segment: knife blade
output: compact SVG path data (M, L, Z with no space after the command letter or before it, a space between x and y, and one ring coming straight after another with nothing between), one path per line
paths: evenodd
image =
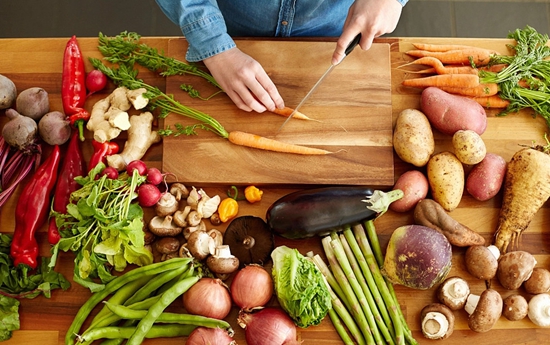
M323 81L330 73L336 65L331 64L329 67L319 79L313 86L306 95L294 109L292 113L288 117L279 128L277 131L277 133L287 124L298 111L302 105L306 102L319 86ZM346 49L344 58L353 51L359 42L361 38L361 33L359 33L350 43Z

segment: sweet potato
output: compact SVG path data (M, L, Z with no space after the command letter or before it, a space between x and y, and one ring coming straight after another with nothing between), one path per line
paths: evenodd
M542 206L550 197L550 156L548 152L550 145L545 147L539 146L532 148L524 148L515 153L507 166L504 184L504 194L498 222L494 244L503 254L512 249L517 249L522 232L527 228L535 215Z
M393 137L393 144L396 154L404 161L418 167L422 167L426 165L435 148L434 138L431 126L425 114L418 110L414 109L405 109L399 115L396 121Z
M448 135L452 135L459 130L473 130L479 135L483 134L487 126L486 110L477 102L466 97L448 93L436 87L428 87L422 91L421 98L421 110L426 115L432 126L441 132Z
M416 224L426 226L436 230L442 233L452 245L462 247L481 245L485 243L485 238L475 231L457 221L445 211L441 205L432 199L425 199L418 201L414 210L414 220Z
M399 177L394 186L393 189L399 189L403 191L404 196L400 199L391 203L389 207L392 210L396 212L407 212L411 210L416 206L418 202L426 197L429 189L428 181L425 175L421 172L417 170L411 170L404 173Z
M462 198L464 187L464 169L462 164L453 153L445 151L432 156L427 165L427 174L430 188L432 192L432 198L436 201L447 211L452 211L458 206Z
M466 180L466 190L471 196L480 201L485 201L491 199L500 191L506 171L507 161L502 157L493 153L487 153L484 159L473 167Z

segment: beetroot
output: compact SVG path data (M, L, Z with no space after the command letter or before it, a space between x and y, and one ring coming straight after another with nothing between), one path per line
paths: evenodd
M389 241L382 270L383 274L393 283L409 287L415 289L419 289L423 290L428 289L444 280L451 269L452 249L451 245L443 234L431 228L419 225L408 225L397 228L393 233Z

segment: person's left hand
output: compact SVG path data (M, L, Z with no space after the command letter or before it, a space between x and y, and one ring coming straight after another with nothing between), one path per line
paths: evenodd
M370 49L374 38L393 32L397 26L403 7L397 0L356 0L350 7L344 26L342 34L337 42L337 46L333 54L332 62L333 66L339 64L345 56L345 50L349 44L359 32L363 35L359 44L364 51Z

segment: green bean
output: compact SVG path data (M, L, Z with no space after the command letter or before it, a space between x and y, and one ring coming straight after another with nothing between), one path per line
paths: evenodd
M187 258L174 258L166 261L139 267L129 271L122 275L114 279L107 284L103 290L96 292L81 306L67 332L65 338L65 345L73 345L76 337L86 319L95 306L103 300L109 295L131 281L142 278L144 275L150 277L169 270L191 263L193 259Z
M109 302L115 304L122 304L131 296L145 284L151 279L146 276L141 278L127 284L120 288L109 298ZM110 310L105 306L94 316L91 322L92 327L99 320L107 315L111 314Z
M151 279L131 296L127 300L123 305L129 305L142 300L154 294L154 292L166 283L170 281L174 278L184 273L189 269L189 265L182 265L181 267L168 271L161 273L154 278L156 279Z
M84 336L79 336L77 341L82 342L90 343L96 340L103 339L129 339L136 331L136 327L123 327L109 326L107 327L99 327L92 330L91 332ZM171 325L154 325L145 333L144 338L174 337L187 336L197 327L193 325L189 325L173 324Z
M185 292L199 280L199 277L196 276L179 281L172 287L164 292L160 300L148 310L147 315L137 324L136 331L128 340L126 345L140 345L147 333L161 313L177 298Z
M158 316L155 322L160 323L178 323L189 324L211 328L219 328L226 329L230 327L229 323L223 320L201 316L199 315L164 312ZM147 314L147 310L140 310L106 302L106 306L115 314L124 319L143 319Z

